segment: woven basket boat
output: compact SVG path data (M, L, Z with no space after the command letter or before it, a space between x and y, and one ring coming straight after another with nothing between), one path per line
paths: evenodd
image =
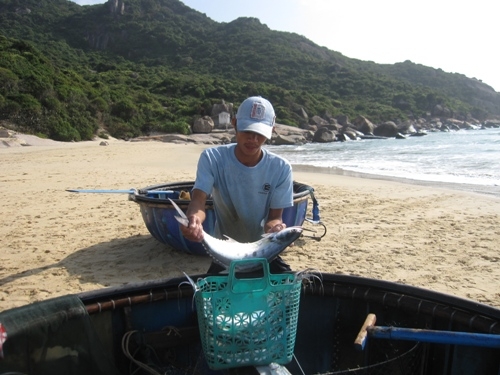
M130 199L139 204L141 213L145 224L152 236L160 242L166 244L179 251L197 255L206 255L206 252L202 244L190 241L184 238L180 231L178 222L174 218L176 212L168 198L173 199L176 204L185 212L190 201L189 199L181 199L181 194L190 192L194 185L194 181L184 182L155 185L140 189L137 194L130 194ZM306 213L309 199L314 189L310 186L294 182L293 206L285 209L283 213L283 220L288 227L293 226L301 226L306 218ZM203 225L205 232L214 236L215 224L215 213L212 199L208 199L206 203L206 219ZM165 193L158 193L158 191L165 191ZM150 191L154 191L154 193L147 193Z

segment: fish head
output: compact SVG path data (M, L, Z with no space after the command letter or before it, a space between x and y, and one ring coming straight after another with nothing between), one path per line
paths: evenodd
M292 243L300 237L303 231L302 227L296 226L292 226L294 227L288 227L278 232L271 233L274 242L277 242L285 244L290 244Z

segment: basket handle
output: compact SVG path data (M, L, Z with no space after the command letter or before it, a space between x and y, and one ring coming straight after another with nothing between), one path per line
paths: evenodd
M254 258L250 259L233 260L230 264L228 278L228 288L234 293L246 293L263 291L270 287L269 268L269 264L267 258ZM261 263L263 274L261 277L238 277L236 273L238 265L247 264L249 263Z

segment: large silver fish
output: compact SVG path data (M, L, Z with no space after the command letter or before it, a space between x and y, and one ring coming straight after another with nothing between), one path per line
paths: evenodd
M262 239L251 243L240 243L230 238L226 240L222 240L215 238L204 232L202 242L207 252L215 262L229 269L229 265L233 260L237 260L257 258L265 258L270 262L276 258L283 250L300 237L303 228L295 226L286 228L278 232L264 234ZM189 222L187 217L184 213L173 200L169 199L179 215L174 217L180 224L187 227ZM260 267L258 263L249 262L238 266L237 271L247 272L254 270Z

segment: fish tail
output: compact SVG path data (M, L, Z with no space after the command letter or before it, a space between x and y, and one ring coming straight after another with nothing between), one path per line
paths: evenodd
M174 216L175 219L182 225L186 227L189 225L189 221L187 217L183 211L180 208L172 199L168 198L171 203L176 210L179 215L180 216Z

